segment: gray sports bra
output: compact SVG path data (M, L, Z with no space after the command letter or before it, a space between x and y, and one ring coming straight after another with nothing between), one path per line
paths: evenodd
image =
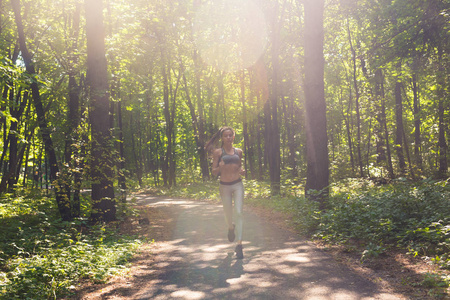
M220 158L219 159L219 163L222 159L225 164L239 164L240 162L240 157L235 147L234 150L234 154L230 155L226 153L224 149L222 147L222 154Z

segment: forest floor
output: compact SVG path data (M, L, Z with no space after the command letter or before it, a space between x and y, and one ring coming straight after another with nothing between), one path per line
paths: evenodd
M244 260L236 260L225 236L223 216L220 205L210 202L163 198L146 195L138 195L136 208L141 212L139 218L131 219L121 225L124 232L136 234L153 242L142 245L138 254L133 258L128 274L113 278L106 284L80 283L76 295L70 298L87 300L98 299L229 299L251 298L256 299L450 299L448 290L435 286L432 280L427 284L428 275L439 271L435 266L421 259L396 251L389 252L361 263L361 252L345 247L307 241L299 236L288 222L289 216L263 208L246 206L246 229L244 234L252 236L244 247Z

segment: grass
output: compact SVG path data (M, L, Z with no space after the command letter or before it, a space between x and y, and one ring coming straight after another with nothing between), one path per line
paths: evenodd
M321 214L320 222L313 233L314 237L333 242L346 243L353 239L357 239L370 250L376 249L380 252L385 248L394 247L406 249L415 256L428 256L442 267L448 269L450 268L450 188L449 182L425 180L426 181L412 183L400 181L384 186L367 186L357 192L353 190L335 192L330 200L330 209Z
M134 237L130 236L120 235L114 226L97 225L91 227L84 218L70 222L61 222L58 216L54 200L38 194L23 194L14 197L10 195L0 200L0 218L2 225L2 229L0 233L0 299L57 299L64 295L69 295L81 279L87 279L97 282L104 282L110 277L125 271L127 263L141 242Z

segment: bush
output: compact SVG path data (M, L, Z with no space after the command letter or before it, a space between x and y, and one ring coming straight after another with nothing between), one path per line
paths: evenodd
M123 271L127 261L137 248L140 242L132 237L119 235L115 229L104 226L90 226L82 219L71 222L61 222L58 218L57 212L52 199L40 197L10 197L0 200L0 218L2 222L2 230L0 234L0 299L55 299L69 292L80 279L85 278L95 281L104 281L112 275Z
M340 192L332 196L330 200L330 209L322 213L320 223L314 233L316 237L335 242L346 242L352 239L356 239L364 245L376 245L381 246L388 245L406 248L416 255L431 256L443 266L449 267L450 237L450 187L447 182L435 182L426 180L417 184L400 181L381 187L364 187L360 191Z

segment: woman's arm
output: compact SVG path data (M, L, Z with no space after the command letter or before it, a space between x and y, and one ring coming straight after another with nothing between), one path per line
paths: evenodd
M245 175L245 171L242 167L242 165L243 151L241 149L237 148L237 151L240 158L240 167L239 174L241 175Z
M219 159L221 155L221 149L216 149L215 151L214 149L213 156L212 169L211 171L214 176L218 176L220 172L220 168Z

